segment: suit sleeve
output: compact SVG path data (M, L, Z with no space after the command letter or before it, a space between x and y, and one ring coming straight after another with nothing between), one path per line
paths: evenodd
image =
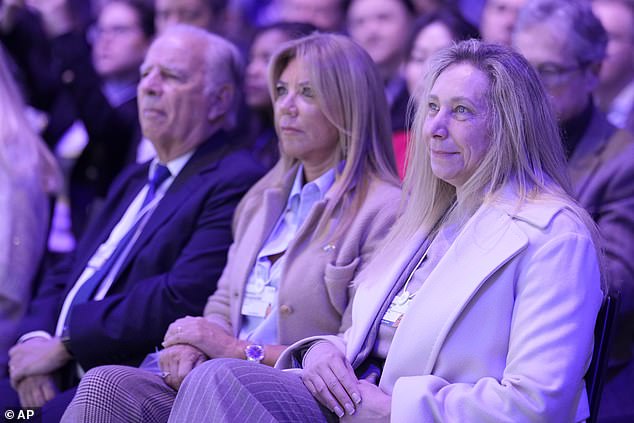
M573 233L562 233L539 246L524 252L514 277L515 295L509 338L508 352L502 378L485 377L469 382L453 382L435 375L404 376L397 379L392 392L391 420L401 422L438 421L491 421L508 422L571 421L588 416L576 416L577 406L584 391L581 382L591 355L593 330L595 319L601 300L599 269L593 244L587 236Z
M215 289L218 278L225 264L227 250L231 242L231 222L234 209L249 186L260 176L259 172L242 167L238 174L227 169L222 182L207 190L204 199L191 199L182 207L189 207L193 218L181 220L174 218L168 222L170 227L164 235L168 238L167 245L157 253L169 256L176 255L175 262L162 264L161 256L150 259L158 266L156 275L134 282L125 293L114 293L101 300L77 305L73 311L70 324L71 347L78 362L85 368L111 363L138 363L147 353L160 344L168 325L176 319L188 315L200 315L207 297ZM182 242L173 241L170 236L174 231L187 232L188 236L181 237ZM134 263L140 267L144 263Z
M617 156L613 156L610 163L606 163L606 167L612 171L607 180L602 199L597 209L591 211L601 233L608 271L608 277L612 287L621 291L621 312L634 312L634 262L631 255L634 247L634 164L631 159L634 155L634 142L629 142L627 148L623 149Z

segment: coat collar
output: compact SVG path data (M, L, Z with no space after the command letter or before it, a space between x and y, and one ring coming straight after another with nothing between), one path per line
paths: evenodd
M241 234L250 241L240 243L240 256L250 259L240 267L235 279L247 281L259 252L275 227L276 223L286 208L288 198L291 192L299 166L293 167L283 175L281 184L264 189L261 195L250 196L247 201L261 203L251 206L244 205L243 209L257 208L258 212L254 213L248 224L248 228ZM325 208L328 203L328 192L325 197L314 204L309 213L285 252L286 260L291 261L297 252L295 246L301 245L305 238L315 236L315 231L319 226ZM241 326L238 320L242 316L238 313L232 313L232 325L236 330Z
M413 300L394 337L388 358L385 364L385 372L389 375L389 368L395 366L402 370L398 363L411 363L407 368L411 375L430 374L446 337L468 303L488 278L527 246L528 238L513 222L513 218L501 209L494 207L483 207L476 213L426 280ZM403 339L414 333L418 334L415 341ZM387 377L382 379L382 384L389 384L394 381ZM425 330L419 330L423 321ZM391 390L392 386L384 388Z
M517 207L517 199L510 189L503 189L496 198L482 205L465 226L447 252L429 276L412 302L409 313L403 319L392 343L399 348L391 348L389 358L386 362L386 370L395 363L411 362L411 374L428 374L432 370L438 354L446 336L468 302L489 277L528 245L528 237L518 222L524 222L539 228L546 228L558 212L565 207L563 203L544 201L539 203L529 202L520 208ZM403 243L399 256L390 263L385 264L380 274L372 273L372 277L360 283L353 306L353 325L345 335L348 346L347 357L352 363L363 348L372 325L376 322L377 314L394 285L402 284L409 275L423 252L422 244L425 240L421 234L415 234L412 238ZM413 333L418 333L421 337L414 342L410 339L403 339ZM419 330L421 322L425 322L425 331ZM452 283L451 289L446 288Z

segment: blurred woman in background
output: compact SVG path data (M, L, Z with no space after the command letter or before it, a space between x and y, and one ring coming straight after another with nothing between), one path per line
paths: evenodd
M55 160L31 126L25 115L25 106L8 66L4 52L0 47L0 214L2 218L0 229L0 376L6 376L8 357L8 350L12 345L13 333L28 305L33 292L33 284L45 250L49 224L50 199L61 187L61 177Z
M452 9L441 9L432 13L424 15L415 21L408 47L408 55L405 63L404 74L410 96L410 107L413 107L417 87L423 79L425 74L425 66L429 58L440 49L450 46L454 43L472 38L480 38L477 28L464 19L460 14ZM403 178L405 173L408 131L401 131L394 134L394 149L399 175Z
M257 30L254 37L250 48L245 75L245 101L251 112L249 134L252 144L250 149L258 161L268 169L272 168L279 158L278 138L275 132L273 117L273 106L269 91L267 70L270 59L275 50L287 41L305 36L315 31L316 27L309 24L299 23L282 22L262 27Z

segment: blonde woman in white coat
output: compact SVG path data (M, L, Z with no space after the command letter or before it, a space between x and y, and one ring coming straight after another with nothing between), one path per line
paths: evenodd
M591 218L570 198L564 156L553 116L536 74L522 57L506 48L470 40L444 50L434 57L418 96L419 109L415 117L410 165L405 180L405 211L375 258L357 279L358 288L352 307L352 325L342 336L312 337L294 344L280 357L277 367L302 367L301 372L281 372L224 360L209 365L208 378L185 379L172 413L172 421L236 422L248 415L251 421L315 421L468 422L552 422L581 421L589 416L583 377L591 357L593 328L602 297L600 267ZM213 401L213 408L185 401L201 392Z

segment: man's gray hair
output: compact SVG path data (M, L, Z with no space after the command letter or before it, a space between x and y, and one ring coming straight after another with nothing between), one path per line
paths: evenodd
M601 23L592 11L590 1L586 0L529 0L520 11L514 30L514 36L526 29L544 23L552 25L555 30L565 33L568 46L580 64L585 65L602 62L606 54L608 36Z
M225 129L232 129L236 124L238 112L241 104L242 94L242 86L245 67L243 58L239 50L234 44L222 37L195 26L183 24L177 24L168 28L164 33L176 33L186 34L204 44L204 58L207 76L205 85L207 90L216 85L228 83L234 87L234 95L231 106L226 115L225 120Z

